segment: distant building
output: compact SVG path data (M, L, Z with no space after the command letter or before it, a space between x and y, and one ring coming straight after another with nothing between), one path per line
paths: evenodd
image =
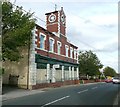
M24 64L24 67L20 68L21 70L19 71L15 70L16 69L15 67L13 71L18 73L14 74L16 73L11 72L7 73L7 79L8 77L14 75L12 76L17 79L18 86L23 87L30 88L28 89L33 89L51 86L58 86L70 84L75 84L79 82L78 60L78 53L77 51L78 47L74 45L67 40L66 29L66 17L62 7L61 10L48 13L44 14L46 15L46 29L36 24L35 28L32 32L33 34L32 43L28 54L24 54L29 56L28 59L30 61L22 61L26 64ZM20 64L16 65L19 66L20 66ZM4 81L6 81L5 79L4 77ZM10 79L13 81L15 81L14 80ZM27 57L28 56L24 57L27 58ZM15 75L17 76L15 77L14 77ZM28 67L27 65L28 62Z

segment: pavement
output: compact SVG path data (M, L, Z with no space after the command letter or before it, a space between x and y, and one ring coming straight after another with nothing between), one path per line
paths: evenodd
M115 101L114 99L114 104L112 105L120 105L120 91L117 95Z
M13 87L7 86L8 87L4 87L3 92L4 92L3 95L1 95L0 94L0 98L2 96L2 102L3 101L16 98L26 96L35 94L40 93L53 89L54 88L48 88L50 87L46 88L38 89L35 90L21 89ZM115 101L114 100L114 105L118 105L118 96L117 94ZM89 83L85 84L76 84L79 85L85 85L98 84L96 83ZM69 85L65 86L61 86L64 87L68 87L75 86L77 85ZM61 88L60 86L59 88Z
M34 90L22 89L8 86L4 86L5 89L4 89L2 97L2 101L3 101L16 98L25 96L34 94L43 92L45 91L42 91L46 89L38 89ZM7 91L5 90L8 89Z

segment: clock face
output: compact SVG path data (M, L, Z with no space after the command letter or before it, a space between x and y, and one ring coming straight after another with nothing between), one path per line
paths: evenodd
M65 16L63 15L61 15L61 21L64 25L65 23Z
M50 21L48 22L54 22L56 19L56 15L54 14L52 14L50 15L48 20Z

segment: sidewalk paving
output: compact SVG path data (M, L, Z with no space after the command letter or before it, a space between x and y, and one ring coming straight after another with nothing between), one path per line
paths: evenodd
M120 103L120 91L117 95L115 101L114 99L114 104L112 105L119 105Z
M25 96L34 94L44 92L43 89L32 90L22 89L17 89L12 91L11 91L3 94L2 97L2 101L3 101L16 98Z

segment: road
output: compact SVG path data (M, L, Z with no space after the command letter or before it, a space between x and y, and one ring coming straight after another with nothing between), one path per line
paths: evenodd
M99 84L85 85L70 86L64 87L56 88L48 90L45 91L45 92L32 95L27 96L14 99L6 100L8 101L3 101L3 105L41 105L41 107L44 107L50 105L113 105L115 99L118 92L118 84L106 83L97 83Z

